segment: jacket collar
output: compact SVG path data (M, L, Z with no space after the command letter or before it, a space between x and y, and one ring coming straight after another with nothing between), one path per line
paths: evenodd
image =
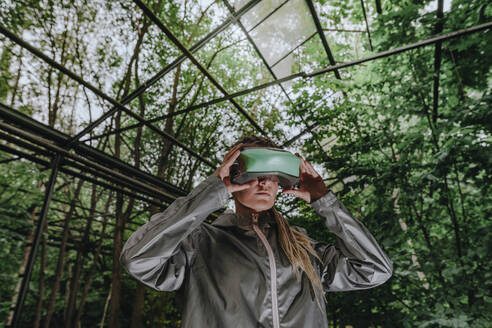
M252 230L252 222L250 213L249 215L241 214L237 214L233 211L229 209L219 216L211 225L223 227L231 227L236 226L244 230ZM276 224L275 218L268 214L260 215L258 223L261 229L264 225L265 226L269 227Z

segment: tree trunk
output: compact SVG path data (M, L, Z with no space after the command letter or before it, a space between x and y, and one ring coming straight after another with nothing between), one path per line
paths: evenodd
M122 211L123 203L123 195L118 192L116 203L116 224L114 232L114 240L113 262L112 281L111 300L111 304L109 326L111 328L119 328L120 324L119 320L120 302L121 269L121 266L119 260L122 248L123 232L125 224Z
M137 284L134 301L133 302L133 308L131 322L130 328L140 328L142 327L141 323L142 321L141 317L143 312L145 291L146 286L139 282Z
M85 283L83 291L79 305L76 313L74 322L75 326L79 326L81 317L83 313L86 300L87 296L89 292L94 275L96 271L97 265L97 259L99 258L101 251L103 242L105 238L105 232L108 220L108 216L105 216L104 219L100 237L94 256L89 273L84 281ZM105 207L105 213L108 213L109 206L112 201L112 195L111 193L106 202Z
M86 223L85 230L82 242L79 249L77 251L77 256L76 261L74 267L74 275L72 279L69 301L67 305L67 314L65 324L68 327L72 327L74 322L74 314L77 296L80 284L80 280L84 258L87 256L87 251L86 247L89 243L89 236L94 215L94 213L98 198L97 193L96 187L94 184L92 187L90 215Z
M60 282L63 274L63 265L68 238L69 234L69 230L70 222L75 211L75 204L79 196L82 187L84 183L84 180L79 180L74 193L71 200L69 210L65 217L62 235L62 242L60 247L57 265L54 277L55 277L49 301L47 307L47 312L44 324L44 328L49 328L51 319L53 314L56 297L58 290L60 286Z
M47 221L43 228L43 231L41 245L41 255L40 272L39 276L38 297L38 302L37 302L35 318L33 326L35 328L40 328L40 322L42 313L43 299L45 282L45 278L46 256L46 247L47 225Z
M32 229L27 239L26 248L25 246L22 260L21 265L18 272L18 277L22 277L25 271L31 249L32 244L34 239L34 229ZM11 300L11 306L9 314L7 320L7 326L11 326L14 314L14 312L17 301L22 283L22 279L19 279L14 290L13 296ZM38 208L36 205L31 212L30 223L34 226L35 217L37 216L37 212Z
M67 272L65 286L64 305L65 303L64 312L64 319L65 323L67 319L67 310L68 310L66 305L68 304L70 296L70 284L72 273L72 267L70 263L70 252L66 252L65 259L65 265L67 268Z
M145 285L138 282L135 293L135 297L133 301L133 305L131 321L131 328L140 328L142 320L143 309L145 293ZM142 133L143 126L139 126L135 140L135 144L134 155L135 166L138 168L140 164L140 144ZM145 114L145 103L142 95L138 96L140 111L140 115L143 117ZM138 72L139 57L137 56L135 63L135 79L138 87L140 83Z
M414 248L411 238L407 239L407 243L410 247L410 250L412 262L416 267L420 267L420 264ZM399 189L400 188L394 188L393 191L392 198L394 199L394 203L395 215L400 216L400 208L398 203ZM421 271L417 271L417 274L420 280L425 281L423 285L424 289L429 289L429 284L427 281L425 274ZM406 233L408 229L406 222L401 218L399 220L399 221L402 231Z
M171 141L167 139L164 139L162 148L161 155L158 167L158 176L163 176L168 164L168 156L171 151L172 145ZM177 91L181 69L181 65L178 65L176 69L173 85L173 89L172 96L169 106L168 115L172 115L174 113L177 103ZM167 117L164 131L171 135L175 134L173 132L174 117Z
M105 319L106 315L109 305L110 299L111 301L112 289L112 284L108 293L108 294L103 311L103 315L100 324L100 328L103 328L104 326Z
M127 208L127 212L123 213L124 198L122 194L118 193L116 197L116 221L114 235L113 271L112 280L111 303L111 307L109 325L110 328L119 328L119 321L120 301L119 297L120 291L121 267L119 260L122 247L124 229L125 225L125 220L124 216L128 215L129 216L133 206L133 198ZM150 21L145 18L142 28L139 28L139 33L128 68L125 75L123 94L120 98L124 98L128 94L131 80L131 75L133 64L137 61L143 39L150 25ZM115 157L120 158L121 135L118 131L115 136ZM118 110L115 121L115 130L119 131L121 128L121 112ZM154 11L159 11L163 0L160 0L154 8Z
M157 176L161 178L164 177L167 166L168 157L171 151L172 143L168 140L164 138L161 152L159 161L158 166ZM180 75L181 65L178 65L176 71L174 79L173 88L172 98L170 102L168 113L169 115L173 114L176 107L177 101L177 89ZM164 131L169 134L173 136L173 129L174 117L167 117ZM160 209L155 205L151 205L150 209L150 213L157 213Z
M23 62L22 61L22 57L24 48L21 47L18 59L18 67L15 80L13 89L12 90L12 95L10 105L12 107L14 107L15 101L19 87L19 83L22 71Z
M201 145L199 149L203 149L203 153L201 154L206 157L209 153L209 145L212 140L213 140L212 136L213 136L216 130L216 128L219 122L219 120L217 120L215 125L214 126L211 130L211 132L207 137L203 144ZM185 190L191 191L193 179L193 177L200 164L199 160L195 158L195 161L192 168L191 168L189 176L185 186Z
M55 95L55 99L48 113L48 124L50 127L54 127L57 117L58 112L61 107L60 100L60 94L62 82L65 76L64 74L58 74L58 78L56 90ZM65 66L67 62L66 50L67 42L68 26L69 14L66 17L63 35L62 48L61 46L60 62L62 66ZM51 72L49 77L49 83L51 84ZM55 56L53 53L53 61ZM51 89L51 85L49 86Z

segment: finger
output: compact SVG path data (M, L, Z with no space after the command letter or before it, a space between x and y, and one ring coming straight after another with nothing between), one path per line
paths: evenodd
M248 189L252 187L254 183L254 181L239 185L235 184L233 184L229 185L231 186L232 192L240 191L243 190Z
M234 192L239 191L245 190L250 188L251 186L247 184L242 184L244 185L234 185L234 187L232 188Z
M316 177L320 176L319 175L315 169L314 169L310 163L306 161L305 166L307 170L312 176Z
M235 150L235 151L229 154L228 152L227 156L224 159L221 165L223 167L227 169L231 167L234 162L240 154L240 150Z
M296 152L295 155L296 156L300 158L301 159L300 162L299 168L299 172L303 172L302 165L302 158L299 154L299 153Z
M231 157L242 145L243 144L239 144L233 147L228 151L224 157L224 161L228 160L230 156Z
M282 193L289 194L293 196L301 198L308 202L310 201L310 195L308 192L299 190L294 190L290 189L292 190L286 190L282 191Z
M234 162L240 155L240 150L236 150L231 156L229 159L225 160L223 165L226 167L231 167Z
M230 149L229 150L227 154L230 154L241 148L244 145L242 144L238 144L234 146Z
M303 188L299 188L297 189L284 189L281 191L286 193L289 192L299 192L304 193L309 192L305 189Z
M308 162L305 160L301 160L301 165L303 169L304 172L314 177L320 176L319 175L309 162Z
M307 168L305 162L304 164L304 160L301 160L300 167L300 171L302 176L302 173L306 173L307 172Z

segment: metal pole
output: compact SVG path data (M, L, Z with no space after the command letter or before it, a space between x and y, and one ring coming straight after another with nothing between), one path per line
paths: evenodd
M367 18L367 16L365 8L364 2L365 1L361 0L361 5L363 13L364 19L365 19L366 29L368 37L370 47L371 51L373 51L373 47L371 38L369 26Z
M263 62L265 66L266 66L270 73L274 78L274 79L278 79L277 78L275 74L258 48L248 32L244 26L240 21L238 21L238 25L246 36L248 40L252 46L255 50L257 54ZM231 14L233 15L235 14L234 9L229 3L227 0L224 0L224 3L228 9ZM285 1L271 13L270 14L270 15L284 5L287 1Z
M47 185L42 209L37 224L32 247L29 256L25 271L22 277L22 281L16 305L12 323L12 327L16 327L18 326L23 305L27 292L29 282L31 277L37 251L42 233L43 233L43 228L46 224L47 214L52 196L54 187L60 166L61 155L57 154L51 163L51 174Z
M309 37L294 48L292 49L270 66L273 68L275 66L291 54L296 50L304 45L309 41L316 35L319 33L317 32L312 33Z
M314 22L317 30L322 42L324 48L331 65L335 65L336 63L333 56L328 44L320 23L319 18L312 2L312 0L306 0L306 2L308 6ZM337 69L333 70L335 75L337 79L341 79L340 73L336 70Z
M107 189L116 191L126 195L153 205L162 206L162 203L153 201L133 192L117 187L112 184L106 183L97 179L69 169L63 165L60 169L60 172L86 181L90 183L95 184ZM0 144L0 150L25 158L35 163L48 167L50 166L50 163L44 160L30 154L24 153L16 149L10 148ZM155 193L151 194L149 193L145 194L151 197L155 197Z
M441 58L442 42L438 42L435 44L434 59L434 75L433 96L433 100L432 119L434 125L437 121L438 111L439 89L439 83L441 62ZM437 0L438 4L436 15L438 20L436 26L435 33L441 33L443 29L443 0Z
M280 9L287 3L291 0L285 0L278 6L268 14L260 20L246 32L250 32L253 30L258 26L261 24L270 17L276 12ZM233 9L232 11L234 11Z
M285 148L289 146L303 135L308 132L309 132L319 124L318 122L317 122L313 124L309 126L308 126L302 131L298 134L290 139L284 142L285 143L280 146L283 148Z
M317 33L314 33L300 44L286 54L271 66L268 64L265 58L259 50L256 44L240 21L238 21L238 24L255 50L257 54L262 60L265 65L275 80L279 80L274 72L273 73L272 67L279 63L283 59L295 50L313 37ZM291 104L292 106L293 104L292 100L289 96L283 85L280 84L280 87ZM234 9L227 0L224 0L224 3L228 8L231 13L234 14ZM325 50L327 50L328 55L331 56L331 53L325 39L324 47L326 44ZM299 116L302 122L307 126L307 124L301 114ZM287 2L283 2L280 6L275 9L270 15L277 10ZM323 33L320 29L319 21L318 20L317 31ZM312 18L316 21L317 17L315 11ZM308 130L315 134L308 126ZM320 35L320 38L324 38L324 35ZM319 143L316 138L317 143L319 147ZM321 146L320 148L323 153L323 150Z
M267 68L270 72L273 77L277 80L276 76L256 46L254 42L251 38L248 32L239 20L237 23L243 31L254 48L259 57L261 58ZM147 120L148 123L153 123L169 117L175 116L192 111L206 106L194 107L196 106L191 106L191 107L181 110L174 112L176 113L164 115L153 119ZM116 130L110 131L86 140L90 140L99 138L114 134L114 133L126 131L143 125L143 123L139 123ZM274 64L271 66L274 66L289 54L309 40L315 35L319 32L315 32L308 38L303 42L285 55ZM237 17L240 13L236 13L228 1L224 1L230 12L233 17ZM284 5L288 1L285 1L271 13L267 17ZM212 105L214 103L207 103L208 105ZM284 92L288 98L288 96L284 89ZM262 19L263 22L266 18ZM255 29L253 27L251 30Z
M240 27L250 43L255 50L257 54L261 59L268 70L275 80L279 80L278 79L272 68L274 65L270 66L252 38L244 26L239 20L238 23L239 27ZM224 0L224 3L232 14L234 14L234 9L229 3L227 0ZM292 105L292 101L290 98L283 85L279 85L288 100ZM285 1L267 16L268 17L278 10L281 7L287 3L287 1Z
M160 199L169 204L177 197L184 194L179 194L171 198L167 198L162 195L161 191L156 191L155 186L139 183L146 188L141 187L137 188L135 184L131 184L121 180L116 176L103 174L96 170L86 166L83 167L76 162L69 161L65 157L59 171L61 172L97 185L107 189L116 191L126 195L153 205L162 206L162 203L153 200L156 196ZM20 157L25 158L33 162L49 168L50 163L31 154L25 153L13 148L0 144L0 150L7 152ZM50 153L33 145L17 139L0 135L3 138L23 148L31 150L37 154L45 155L49 155ZM113 182L115 185L107 183L97 179L97 176L109 182ZM75 171L67 168L67 166L74 168L78 168L80 172ZM142 196L140 194L154 198L149 199ZM216 217L217 213L213 213L212 216ZM87 175L91 174L95 177L91 177ZM123 188L128 187L128 189Z
M382 10L381 1L379 0L375 0L376 6L376 10L378 14L382 14Z

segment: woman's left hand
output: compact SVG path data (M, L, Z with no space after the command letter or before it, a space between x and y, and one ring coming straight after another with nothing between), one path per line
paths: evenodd
M286 189L282 190L282 194L283 193L289 194L302 199L309 203L313 202L327 194L328 190L321 177L316 171L310 163L306 161L297 153L295 154L301 159L300 168L300 176L299 189Z

